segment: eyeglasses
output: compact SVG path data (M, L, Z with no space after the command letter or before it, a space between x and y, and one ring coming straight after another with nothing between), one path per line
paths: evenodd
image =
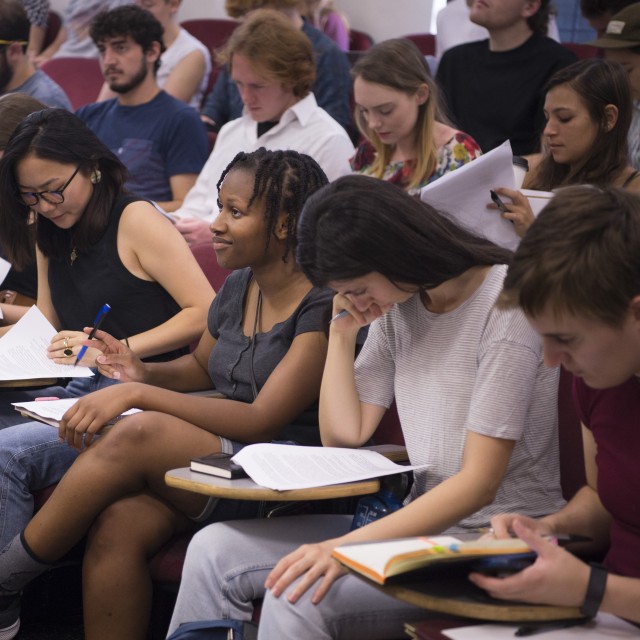
M10 45L15 43L18 44L23 45L27 45L29 41L21 40L8 40L0 39L0 45Z
M39 202L41 198L46 202L53 205L58 205L64 203L64 192L80 169L79 165L69 179L59 190L50 190L39 192L18 192L17 195L19 200L25 205L30 207L35 206Z

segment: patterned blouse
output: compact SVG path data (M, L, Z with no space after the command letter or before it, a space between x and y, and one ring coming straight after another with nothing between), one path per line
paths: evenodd
M416 193L423 187L445 174L458 168L480 156L482 152L476 141L466 133L457 130L450 140L438 149L436 166L433 172L416 188L409 190L410 195ZM416 164L415 160L391 162L386 168L382 179L406 188ZM365 141L357 148L356 153L350 161L352 171L366 175L371 175L372 165L375 159L376 152L371 142Z

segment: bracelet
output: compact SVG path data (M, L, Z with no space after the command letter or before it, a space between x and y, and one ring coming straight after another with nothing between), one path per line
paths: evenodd
M592 618L596 615L604 597L608 574L607 568L597 563L590 563L590 575L585 599L579 611L586 617Z
M125 337L124 340L125 343L128 348L130 348L130 346L129 341L127 337Z

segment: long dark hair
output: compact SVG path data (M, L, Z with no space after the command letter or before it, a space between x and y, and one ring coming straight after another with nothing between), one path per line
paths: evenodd
M265 198L265 217L267 229L265 244L265 251L268 247L272 237L276 237L276 225L279 217L282 213L286 214L287 235L283 258L284 262L296 245L296 232L297 222L305 202L309 196L328 182L325 172L312 157L292 150L280 151L271 151L262 147L251 153L239 152L222 173L217 185L218 192L226 175L234 169L248 170L255 174L254 188L248 204L249 207L256 199Z
M102 235L107 225L110 211L117 196L122 193L127 171L115 156L79 118L64 109L47 109L30 114L18 126L11 137L0 162L0 242L9 260L19 269L28 263L32 255L34 229L37 246L47 258L58 260L67 257L72 247L79 253L86 252ZM100 170L101 180L93 186L93 191L83 215L70 231L61 229L43 216L36 215L35 224L30 224L31 210L16 197L19 191L15 175L17 164L31 154L39 158L79 167L81 175L88 176L95 170Z
M629 163L627 136L631 123L633 106L628 74L618 63L600 59L591 59L577 62L556 72L548 82L545 91L564 85L573 90L587 109L592 120L599 128L591 149L578 165L572 168L568 165L556 163L550 154L546 153L535 173L534 177L527 187L536 189L549 190L562 186L584 183L605 186L611 183ZM619 110L616 124L608 131L605 107L612 104Z
M414 198L395 185L375 178L359 175L351 175L339 179L322 188L308 199L298 225L298 241L297 260L310 281L318 286L326 286L329 282L357 278L376 271L395 283L412 284L427 288L433 288L475 266L509 263L512 253L465 230L427 204Z

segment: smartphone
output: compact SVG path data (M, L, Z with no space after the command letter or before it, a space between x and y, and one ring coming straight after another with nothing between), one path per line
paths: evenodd
M490 190L490 196L492 200L496 205L501 212L504 213L508 211L504 203L498 195L494 190Z

